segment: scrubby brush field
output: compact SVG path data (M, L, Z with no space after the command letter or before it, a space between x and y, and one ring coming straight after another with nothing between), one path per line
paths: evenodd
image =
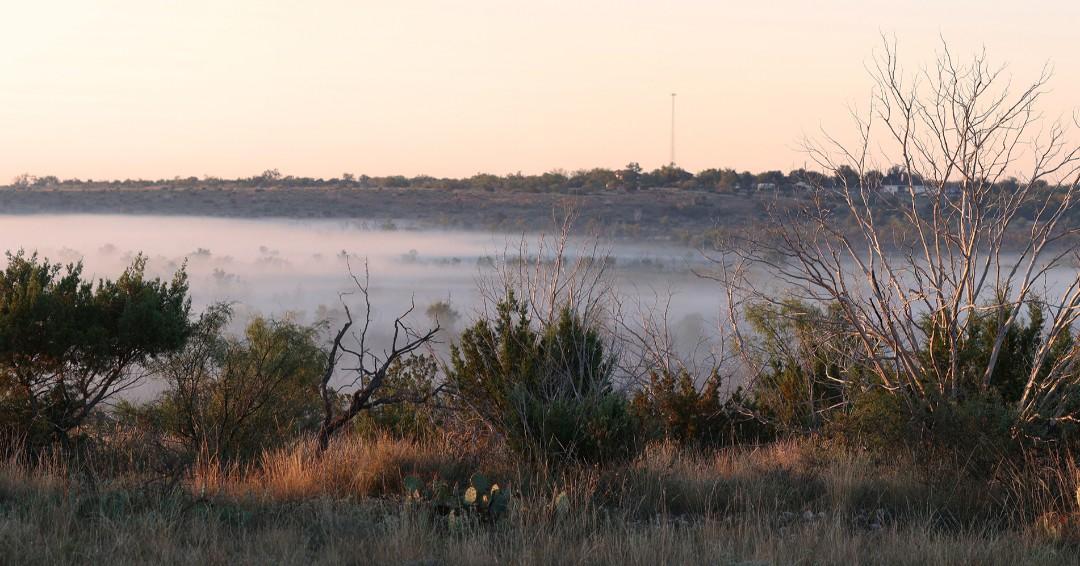
M1006 472L997 482L980 483L903 458L884 461L810 440L709 451L693 451L657 443L625 465L578 468L556 472L516 467L496 451L461 451L443 441L409 442L384 437L343 439L323 458L317 458L310 443L265 453L249 466L233 468L204 463L179 477L165 477L144 468L146 446L120 445L73 460L41 460L31 467L9 459L0 467L0 546L5 564L17 564L697 564L1075 564L1079 559L1075 502L1068 498L1075 485L1074 472L1037 467ZM506 515L491 523L464 513L459 520L449 519L427 503L407 499L402 478L414 475L464 486L478 469L514 493ZM560 494L566 494L568 506L555 505Z

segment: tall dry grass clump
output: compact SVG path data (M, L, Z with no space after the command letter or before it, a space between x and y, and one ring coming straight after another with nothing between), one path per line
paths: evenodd
M370 437L352 435L335 440L325 453L312 439L302 440L288 447L264 451L257 459L245 464L231 464L212 459L200 460L192 469L189 482L192 490L201 494L235 497L254 497L277 501L293 501L324 497L351 499L370 497L398 496L403 493L402 480L407 474L441 478L449 481L464 482L476 470L484 467L485 463L479 452L461 450L442 437L410 440L381 435Z

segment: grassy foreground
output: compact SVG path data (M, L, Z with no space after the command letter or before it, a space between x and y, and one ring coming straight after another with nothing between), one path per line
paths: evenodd
M973 481L924 467L902 457L876 461L863 454L832 448L811 440L783 442L763 447L701 452L654 444L632 463L604 469L584 468L559 473L518 468L484 450L462 453L441 442L413 443L395 439L344 439L319 459L308 444L265 454L257 464L241 469L202 464L174 478L133 466L148 459L129 450L100 450L79 459L44 458L32 464L9 459L0 464L0 561L7 564L403 564L1076 564L1080 554L1071 542L1075 504L1066 494L1075 487L1075 472L1057 465L998 474L1015 480ZM516 491L508 516L490 525L469 519L454 522L402 497L402 477L411 473L463 483L477 469ZM564 491L572 505L559 513L552 501Z

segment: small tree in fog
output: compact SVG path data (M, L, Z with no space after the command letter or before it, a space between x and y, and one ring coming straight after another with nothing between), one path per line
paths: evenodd
M439 300L429 305L426 310L425 313L432 321L447 331L453 331L461 315L452 305L449 300Z

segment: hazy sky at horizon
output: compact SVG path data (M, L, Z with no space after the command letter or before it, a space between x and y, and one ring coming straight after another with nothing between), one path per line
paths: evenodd
M869 0L738 2L683 0L629 2L625 0L520 2L504 0L440 1L92 0L3 2L4 29L0 36L0 184L21 172L83 178L156 178L193 175L248 176L273 167L287 174L330 177L349 173L464 176L480 171L537 173L556 168L617 167L636 160L649 169L667 161L670 92L678 95L677 148L679 164L692 170L715 166L788 170L806 161L797 144L804 133L850 130L847 107L867 101L871 84L865 68L884 33L897 36L903 61L911 68L931 63L942 35L955 53L967 55L985 45L993 62L1008 63L1018 83L1031 79L1047 61L1056 72L1043 108L1048 114L1069 116L1080 104L1080 62L1074 56L1080 3L1063 1L948 0L907 2Z

